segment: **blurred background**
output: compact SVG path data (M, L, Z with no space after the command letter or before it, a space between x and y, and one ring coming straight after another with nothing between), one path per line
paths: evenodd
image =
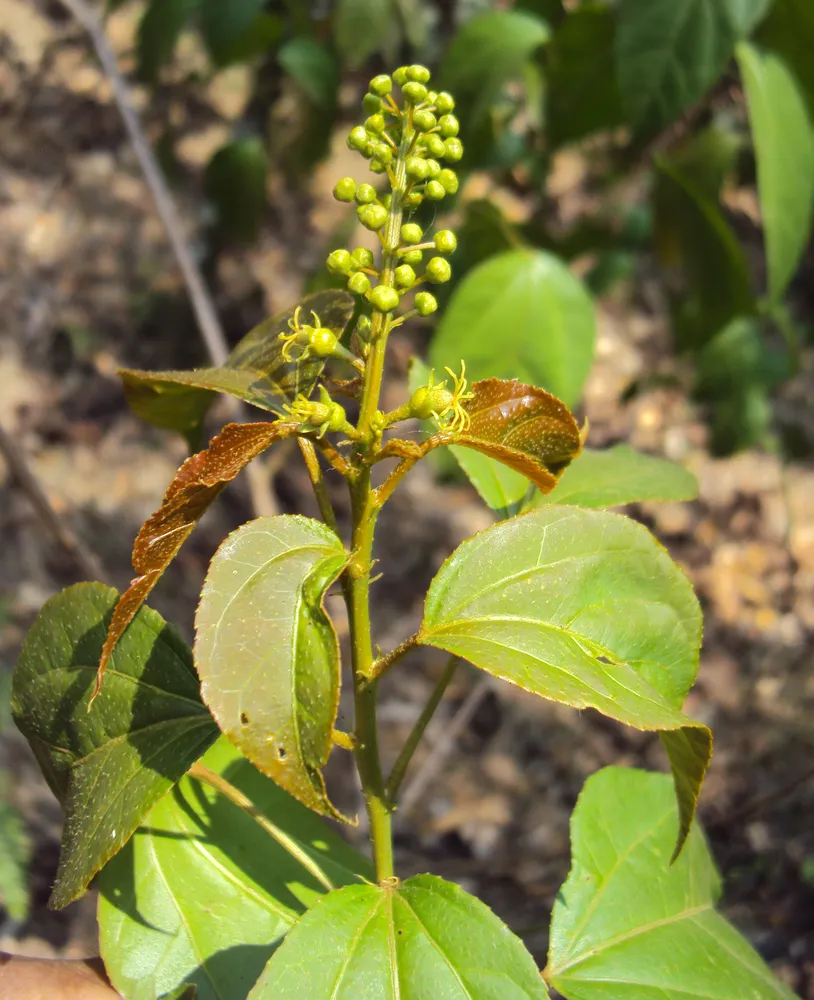
M535 290L533 270L503 295L498 326L476 334L499 357L507 340L522 343L523 375L543 370L557 392L557 346L571 340L590 353L590 372L571 393L596 449L622 442L682 464L699 478L698 500L630 506L690 574L705 608L706 625L700 675L685 710L714 728L716 750L699 811L725 878L724 910L794 990L814 999L814 246L810 239L814 190L814 6L807 0L715 0L720 20L699 18L694 0L523 0L513 4L473 0L113 0L93 8L180 214L180 233L203 274L229 344L309 291L333 285L323 260L336 247L370 244L353 211L330 195L339 177L375 180L344 143L371 75L419 60L456 96L465 151L458 194L421 210L423 224L455 228L459 245L443 300L460 299L462 278L508 253L560 269L563 284ZM60 811L8 714L10 675L23 636L45 598L99 566L103 577L122 589L130 579L129 546L187 452L183 439L141 423L125 405L116 367L184 368L209 361L173 249L123 123L116 97L72 0L0 0L0 426L8 440L0 453L0 950L81 958L96 951L93 893L58 914L45 907L58 858ZM585 777L608 763L664 769L658 741L589 712L578 713L485 681L468 669L460 671L409 777L396 829L400 873L433 870L483 897L544 962L549 907L568 870L568 819ZM496 518L450 461L421 464L385 512L377 554L385 575L374 589L378 642L387 649L417 628L426 586L451 548ZM225 534L257 510L317 514L298 455L281 449L265 465L259 494L239 479L198 528L150 600L187 634L208 560ZM443 666L443 656L426 650L386 680L381 718L384 755L394 756ZM404 399L410 357L431 355L435 319L411 321L392 338L387 408ZM64 528L60 541L13 454L21 453ZM336 801L359 808L353 780L337 765L332 776ZM591 298L590 314L569 314L566 301L577 283ZM332 482L340 515L347 513L338 482ZM227 417L213 410L211 432Z

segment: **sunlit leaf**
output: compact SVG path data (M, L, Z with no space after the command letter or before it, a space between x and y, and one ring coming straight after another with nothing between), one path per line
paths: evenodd
M296 997L305 1000L442 1000L546 1000L548 995L535 964L520 940L481 902L457 886L430 875L420 875L392 885L350 886L328 895L302 918L274 955L250 996L250 1000L279 1000Z
M106 632L117 598L116 590L97 583L79 583L46 601L25 639L15 671L12 708L17 725L29 741L48 782L64 806L66 815L59 869L51 903L61 908L79 895L94 875L128 840L151 806L169 789L216 738L218 730L200 698L199 686L188 647L162 617L147 607L138 611L111 657L106 685L89 712L89 703Z
M202 684L202 693L221 729L258 768L304 804L319 812L343 819L327 799L321 769L328 760L339 695L339 651L335 631L322 606L325 592L350 558L337 535L321 522L298 515L259 518L240 527L227 538L211 561L196 618L195 662Z
M197 1000L244 1000L279 942L304 911L317 902L326 890L304 867L245 812L207 786L186 777L155 805L127 846L105 866L99 878L100 947L111 982L129 1000L152 1000L189 982L198 986ZM234 785L250 802L313 859L335 887L355 883L358 875L373 878L369 862L346 845L334 830L258 772L225 738L221 738L199 762Z
M701 634L701 611L689 581L642 525L614 514L571 507L546 506L496 525L465 541L443 565L428 591L420 641L462 657L490 673L537 695L578 708L590 707L635 728L670 733L665 745L674 769L681 816L679 847L689 828L701 780L711 749L710 731L681 714L680 707L696 675Z
M811 58L811 53L814 49L814 7L809 0L773 0L768 15L756 34L756 40L761 48L779 54L791 69L800 84L807 103L810 117L814 122L814 62Z
M701 831L694 825L681 856L670 865L677 821L675 802L667 776L611 766L588 778L571 819L572 869L554 905L546 980L567 1000L607 1000L611 997L649 1000L792 1000L793 995L773 975L746 940L714 909L721 892L720 878Z

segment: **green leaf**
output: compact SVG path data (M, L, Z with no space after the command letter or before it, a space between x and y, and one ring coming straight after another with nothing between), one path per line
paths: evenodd
M535 694L577 708L591 707L636 729L691 734L666 744L676 776L682 819L679 846L687 832L712 742L708 730L684 716L679 709L697 673L702 615L690 582L642 525L613 513L569 507L546 506L495 525L464 542L443 565L429 588L419 641L461 656L487 672Z
M129 1000L151 1000L188 982L198 985L197 1000L244 1000L278 943L302 913L322 895L324 888L247 814L206 786L185 776L174 790L157 803L128 845L101 871L99 915L102 957L114 986ZM203 757L201 763L227 780L249 798L258 811L280 827L317 862L335 886L356 882L356 873L371 878L370 864L344 843L333 830L262 775L222 737Z
M698 494L698 484L694 474L670 461L635 451L626 445L621 444L602 451L586 449L568 467L553 490L546 495L536 494L534 504L563 504L593 508L603 508L644 501L681 501L694 499Z
M620 89L633 124L640 133L653 132L673 121L689 105L701 99L713 85L731 57L737 41L747 36L766 11L770 0L620 0L616 36L616 71Z
M233 240L244 243L254 242L262 230L267 202L266 195L266 177L268 170L268 160L265 147L261 138L257 136L245 136L226 144L217 151L207 165L204 180L206 196L215 205L219 228Z
M220 66L226 65L242 55L246 39L254 28L257 19L262 13L267 0L199 0L200 6L200 22L202 34L208 50L215 63Z
M68 904L80 894L94 875L128 840L151 806L174 784L215 739L218 730L200 699L198 682L187 645L157 613L145 607L138 612L112 656L105 686L89 712L88 706L107 629L118 596L115 590L98 583L79 583L46 601L25 639L15 671L12 704L15 721L32 746L45 775L66 812L59 869L51 901L57 908Z
M192 984L187 986L183 985L163 995L160 1000L197 1000L198 994L197 986Z
M321 769L328 760L338 706L340 675L338 641L322 604L327 587L335 580L349 558L340 540L327 526L313 519L295 515L259 518L242 526L225 540L210 564L196 618L195 662L202 684L202 693L221 729L253 764L296 798L317 812L344 819L328 801Z
M326 46L307 36L300 36L286 43L278 53L279 64L297 84L312 104L319 108L332 109L336 106L340 78L339 67L334 56Z
M814 49L814 7L809 0L773 0L769 14L757 33L756 40L761 47L779 54L793 71L801 87L807 103L810 117L814 122L814 62L811 58L811 53Z
M380 53L387 48L392 47L394 24L397 18L397 12L391 0L337 0L334 18L334 41L345 65L350 69L358 69L375 53Z
M398 884L351 886L330 894L311 909L288 935L250 994L250 1000L279 1000L296 997L300 1000L485 1000L545 1000L548 994L534 962L520 940L482 903L457 886L430 875L420 875Z
M150 0L139 22L136 45L137 51L137 76L144 82L153 84L157 82L161 69L171 60L180 35L198 6L199 0Z
M799 85L781 57L744 42L737 46L737 57L744 83L757 163L758 187L766 244L769 302L774 305L780 302L797 268L809 238L814 207L814 127L809 117Z
M625 114L614 72L614 52L616 20L613 10L601 4L586 4L567 16L555 34L547 51L546 126L551 143L555 146L574 141L600 129L612 128L625 123Z
M669 862L677 819L674 799L667 776L609 766L587 780L571 819L572 869L554 905L546 980L568 1000L607 1000L611 997L639 1000L792 1000L793 994L775 978L746 940L714 908L720 896L720 879L702 832L694 825L682 855L672 866Z
M0 907L4 907L8 915L13 921L20 922L27 918L30 907L28 881L28 865L31 855L31 844L23 818L17 810L6 798L6 781L0 781Z

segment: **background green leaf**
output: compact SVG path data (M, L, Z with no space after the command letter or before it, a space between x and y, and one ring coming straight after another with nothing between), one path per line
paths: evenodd
M553 490L545 495L535 494L533 504L564 504L594 508L603 508L651 500L678 501L694 499L698 494L698 482L692 473L671 461L638 452L626 445L620 444L602 451L585 449L568 467Z
M200 8L200 21L201 31L208 50L216 65L225 65L233 61L247 57L246 45L252 34L263 35L269 25L257 22L262 15L267 0L199 0Z
M298 85L302 91L314 105L320 108L332 109L336 104L340 78L339 67L334 56L326 46L307 36L299 36L286 43L280 50L277 57L280 65Z
M187 777L176 788L157 803L128 845L104 869L100 877L99 917L102 955L113 984L129 1000L150 1000L189 981L198 985L198 1000L244 1000L282 936L325 889L248 815L207 787ZM333 830L262 775L222 737L200 762L225 778L250 799L254 805L311 855L336 886L353 883L357 874L372 878L369 863L345 844Z
M794 996L775 978L743 937L714 909L720 895L720 879L701 831L695 825L679 860L669 865L676 820L675 802L667 776L609 766L587 780L571 819L572 869L554 905L546 980L568 1000L605 1000L624 997L635 1000L782 1000Z
M337 0L334 16L334 41L345 65L352 69L359 69L372 54L391 48L397 39L392 30L397 24L397 13L392 0Z
M217 151L207 165L204 180L206 196L215 206L218 225L222 232L238 242L250 243L255 241L263 228L266 205L266 177L268 169L268 161L264 144L260 136L244 136L226 144Z
M814 129L798 84L781 57L769 52L764 52L744 41L737 47L737 57L744 84L757 162L758 187L766 246L769 300L773 305L780 302L795 272L809 239L814 205Z
M142 81L153 84L157 82L160 71L171 59L181 33L198 7L199 0L149 0L139 23L136 43L137 65L137 75Z
M88 706L109 621L118 597L116 590L97 583L83 583L70 587L46 602L26 636L15 671L12 707L16 724L29 741L49 784L63 803L66 814L59 869L51 901L54 906L64 906L79 895L99 868L127 842L150 807L176 782L217 736L217 728L202 702L189 648L159 614L143 606L114 650L104 687L89 712Z
M31 844L23 817L7 798L8 790L5 775L0 773L0 907L4 908L11 919L18 922L24 921L29 912L28 864L31 856Z
M773 0L769 13L756 34L756 40L760 47L778 53L793 71L802 89L812 122L814 120L814 62L811 58L811 53L814 49L814 7L809 0Z
M252 1000L280 1000L291 997L300 1000L422 1000L429 998L455 1000L545 1000L547 993L534 962L520 940L482 903L457 886L430 875L420 875L393 886L352 886L327 895L302 918L276 953L250 996Z
M257 767L311 809L342 819L326 797L321 769L328 760L339 695L339 650L334 628L321 607L324 594L349 558L338 536L319 521L296 515L259 518L240 527L225 540L210 564L196 617L195 661L202 684L202 694L222 730Z

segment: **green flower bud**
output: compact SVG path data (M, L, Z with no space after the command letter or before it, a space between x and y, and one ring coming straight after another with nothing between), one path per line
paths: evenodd
M381 174L386 171L385 165L375 158L371 159L369 167L372 173Z
M373 157L375 149L376 143L373 141L369 141L363 150L360 151L365 158L370 159Z
M388 193L380 199L385 208L389 210L391 206L392 202L392 194Z
M452 170L448 168L444 168L440 172L438 179L448 194L454 194L457 192L459 185L457 174Z
M408 69L405 65L398 68L393 72L392 77L393 81L400 87L404 85L408 79L407 73Z
M369 277L365 274L361 272L356 272L349 277L347 284L348 290L356 294L363 295L369 291L371 284Z
M372 324L369 316L361 315L358 319L356 325L356 333L358 337L364 341L367 341L370 335Z
M428 82L430 78L430 70L424 66L417 63L406 68L406 75L409 80L418 82L424 84Z
M431 373L429 384L416 390L410 398L409 407L412 416L419 419L428 419L435 414L446 413L454 403L454 394L447 390L444 383L437 385L433 384L433 373Z
M407 264L413 266L421 264L423 259L423 253L421 250L413 249L400 254L400 260Z
M383 115L379 114L374 114L367 118L364 124L366 129L370 132L375 134L379 134L384 131L385 125L385 121ZM456 133L448 133L452 135Z
M381 98L375 94L367 93L363 96L362 105L363 109L369 114L375 114L381 110L382 102Z
M434 103L438 112L443 115L453 111L455 107L455 101L451 94L442 91L437 94Z
M439 176L442 169L438 161L432 158L426 160L428 171L428 179L437 179Z
M361 247L355 249L350 253L354 266L360 268L372 268L374 264L374 256L371 250Z
M392 91L392 81L391 77L385 74L381 74L373 78L370 82L370 91L379 96L383 97Z
M449 230L441 230L436 233L434 241L436 250L444 254L451 254L457 249L457 239L453 231Z
M427 110L415 111L413 118L413 123L416 129L425 132L435 127L438 123L435 115L431 112Z
M353 265L353 261L349 252L344 249L338 249L330 253L326 261L327 269L334 274L347 274L351 269Z
M426 147L431 156L435 158L443 158L446 152L446 148L443 139L437 134L433 133L426 137Z
M390 164L392 162L393 154L392 148L385 142L380 142L375 147L375 157L381 164L386 165Z
M426 185L424 193L427 198L433 201L440 201L445 197L447 193L444 187L436 180L430 180Z
M425 269L426 278L434 283L443 283L449 280L451 276L451 268L449 262L440 257L433 257L428 262Z
M447 114L442 116L438 122L441 134L445 137L452 137L457 136L460 128L459 122L455 115Z
M370 292L368 297L374 308L382 312L391 312L399 305L399 294L394 288L384 285L376 285Z
M435 297L431 292L423 291L416 294L414 301L414 305L417 311L420 316L428 316L435 312L438 308L438 304Z
M345 202L350 202L354 200L356 189L356 183L354 179L350 177L345 177L338 181L333 190L333 195L338 201Z
M388 217L388 211L382 205L374 204L360 205L357 209L357 216L364 227L370 230L375 231L380 229L386 224Z
M457 162L463 157L463 146L459 139L451 136L444 141L445 152L443 157L449 162Z
M369 138L366 129L362 126L355 126L350 132L347 139L347 143L350 148L362 151L365 149L369 141Z
M421 227L415 223L404 223L401 228L401 238L404 243L412 244L421 242L423 238L423 232Z
M376 201L377 197L377 194L373 186L367 183L362 183L357 188L355 194L355 199L358 204L370 204Z
M328 328L318 328L311 333L308 337L307 343L311 351L318 356L323 357L328 357L332 355L336 349L338 340L334 333Z
M426 179L428 172L428 167L426 162L423 158L416 156L407 157L405 164L406 174L413 179L422 180Z
M413 104L418 104L425 100L427 95L427 88L420 82L411 81L404 84L402 88L402 94L407 102Z
M403 264L395 268L394 276L397 286L404 288L410 288L415 284L416 276L414 269L408 264Z
M435 104L437 96L437 92L432 90L428 91L427 99L431 104Z
M414 208L420 205L423 201L423 194L418 191L411 191L405 195L404 204L410 208Z

